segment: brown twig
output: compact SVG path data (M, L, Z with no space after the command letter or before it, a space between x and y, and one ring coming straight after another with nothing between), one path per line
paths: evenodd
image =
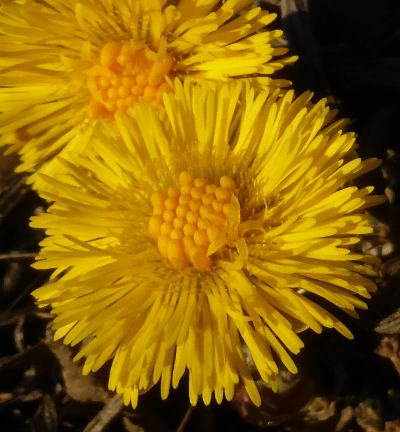
M28 252L24 253L16 253L0 254L0 261L9 261L30 260L34 259L37 254L38 253L31 253Z
M191 405L187 410L176 432L182 432L184 429L194 409L195 408Z
M83 432L101 432L106 426L115 416L119 414L123 407L123 400L119 395L115 395L103 408L92 420L85 428Z

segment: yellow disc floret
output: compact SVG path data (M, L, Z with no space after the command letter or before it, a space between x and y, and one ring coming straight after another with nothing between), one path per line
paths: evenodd
M179 188L170 187L166 193L158 192L153 193L151 200L153 207L153 214L149 221L148 227L150 235L157 240L159 251L163 257L167 258L171 265L177 268L182 268L192 265L197 271L208 271L211 267L211 256L224 245L230 246L238 238L233 221L237 212L236 184L229 176L222 176L219 181L219 186L212 184L201 178L194 178L189 172L182 172L179 177Z
M140 97L153 104L158 104L162 99L162 94L170 89L165 79L170 72L173 65L173 59L167 54L161 56L153 51L145 44L137 44L127 41L121 42L108 42L102 49L97 64L86 72L88 76L87 86L91 94L90 111L93 117L112 117L116 113L125 113Z

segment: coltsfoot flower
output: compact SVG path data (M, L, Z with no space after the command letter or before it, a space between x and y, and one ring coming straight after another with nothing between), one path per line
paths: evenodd
M117 113L124 114L141 98L158 106L164 93L170 91L169 79L189 76L196 80L228 80L232 78L249 81L258 88L289 85L287 81L270 78L275 71L294 61L296 57L282 57L287 51L285 47L276 48L270 44L283 34L280 30L266 31L265 27L275 19L277 15L258 8L247 9L253 0L176 0L84 0L27 0L19 2L0 0L0 41L1 45L0 76L0 144L9 145L9 151L20 153L22 160L19 171L34 171L39 169L50 174L58 174L60 164L48 163L67 146L69 151L81 152L97 120L104 118L112 121Z
M356 308L366 309L365 301L377 286L367 277L376 275L368 264L374 259L351 250L361 236L372 232L368 217L363 210L382 201L382 197L371 195L373 186L358 188L348 182L379 165L378 159L362 160L355 155L355 134L342 132L343 121L332 122L333 115L324 101L310 105L311 93L306 93L295 99L292 90L283 95L271 90L255 95L255 90L236 84L217 87L176 82L176 92L164 96L166 115L164 123L149 104L136 104L132 118L116 116L121 138L110 136L105 125L92 141L93 151L73 162L64 160L71 181L65 183L49 178L44 178L54 192L42 193L54 202L47 212L32 219L32 226L46 229L47 236L34 267L41 269L55 269L51 282L33 293L40 306L52 305L56 338L72 345L88 340L75 359L85 358L83 373L95 371L112 359L109 388L123 395L125 403L136 406L139 394L161 381L161 397L167 398L171 385L175 388L188 369L190 402L196 405L199 395L207 405L214 393L217 402L232 398L235 385L242 381L253 403L260 404L260 397L245 359L243 345L247 347L262 379L276 389L278 367L282 364L294 374L297 368L290 355L298 353L304 344L296 332L300 324L320 333L323 327L333 328L349 338L353 335L340 321L318 304L319 297L356 316Z

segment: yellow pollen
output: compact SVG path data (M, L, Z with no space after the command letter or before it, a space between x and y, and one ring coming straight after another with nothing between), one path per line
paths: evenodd
M233 203L236 198L237 189L234 181L228 176L220 177L219 186L208 183L205 179L194 178L187 172L182 172L179 177L179 188L170 187L166 193L158 192L152 193L151 202L153 206L153 214L150 219L148 225L149 234L156 240L160 254L169 261L172 266L178 268L184 268L190 266L201 272L209 270L212 264L211 257L220 247L226 245L230 246L237 238L237 233L233 232L232 222L235 218L235 207Z
M158 61L155 53L146 44L135 45L131 42L124 41L122 42L110 42L103 46L97 64L86 72L87 76L87 85L91 95L89 110L93 117L106 117L113 118L116 113L125 114L131 106L142 98L155 106L161 102L163 93L171 91L166 79L170 74L173 64L172 57L165 53L163 60Z

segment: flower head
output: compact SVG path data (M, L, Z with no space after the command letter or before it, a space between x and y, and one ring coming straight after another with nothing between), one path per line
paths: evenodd
M92 141L94 151L72 163L65 160L71 180L65 183L47 177L48 185L57 187L58 193L49 192L44 195L54 202L47 213L33 218L32 226L46 229L47 234L35 268L55 269L51 283L33 292L40 306L51 305L55 316L55 336L74 346L89 336L91 340L76 357L85 358L84 373L97 370L108 360L112 360L109 387L124 395L125 402L136 406L138 395L160 381L162 398L167 397L171 384L174 388L188 369L190 402L195 405L200 394L207 405L213 392L217 401L232 398L235 384L242 381L255 405L260 403L260 397L246 362L242 344L246 345L263 380L275 387L278 366L281 362L294 374L297 369L289 353L298 353L303 344L295 330L299 322L319 333L324 326L334 328L350 339L351 333L338 319L318 305L319 296L354 316L356 308L367 308L362 298L369 298L376 285L367 277L375 274L367 263L372 259L349 249L359 241L360 235L373 232L362 209L380 202L381 198L370 194L374 187L358 188L347 183L380 163L375 159L362 160L355 156L355 134L342 132L343 121L331 122L333 116L324 99L314 106L309 104L311 94L306 93L295 99L292 90L281 96L278 91L256 93L238 84L215 87L176 83L175 95L164 95L166 114L164 123L144 102L136 106L132 118L116 116L121 138L109 137L107 127Z
M88 137L80 134L89 133L99 118L113 121L116 114L126 114L137 101L143 99L154 105L159 105L163 94L171 90L170 80L189 76L196 80L228 80L232 78L250 81L257 87L289 85L285 80L275 80L270 77L273 72L294 61L295 57L281 57L287 52L287 48L275 48L270 44L282 35L281 30L265 31L265 27L277 16L259 8L246 9L252 4L252 0L230 0L223 2L216 0L134 0L56 0L15 2L8 0L2 0L0 11L0 38L2 49L0 64L0 144L8 144L11 151L19 152L22 158L21 171L35 171L68 146L68 150L81 151ZM58 172L60 164L45 164L42 170L48 174Z

